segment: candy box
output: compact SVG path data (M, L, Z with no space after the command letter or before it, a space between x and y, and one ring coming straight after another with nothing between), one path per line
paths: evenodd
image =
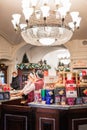
M57 87L59 88L55 88L54 91L54 95L57 96L55 95L64 96L66 95L65 91L65 87Z
M87 87L79 87L79 93L80 97L86 97L87 95Z
M6 100L10 99L10 92L0 92L0 100Z

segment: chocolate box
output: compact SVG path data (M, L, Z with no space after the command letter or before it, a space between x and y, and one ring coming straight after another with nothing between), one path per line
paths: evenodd
M87 87L79 87L79 93L80 97L86 97L87 95Z
M10 92L0 92L0 100L6 100L10 99Z
M55 88L54 91L54 95L56 96L60 95L58 96L65 96L66 95L65 91L65 87L57 87L59 88Z

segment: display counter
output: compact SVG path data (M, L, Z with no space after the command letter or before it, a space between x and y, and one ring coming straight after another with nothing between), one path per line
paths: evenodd
M21 104L22 97L10 97L10 98L6 100L2 99L4 100L0 100L0 130L1 130L5 129L1 127L3 127L3 121L2 121L4 117L2 116L4 115L3 106L5 106L6 110L8 105L10 106L11 105L16 105L16 106Z
M87 128L87 104L75 105L64 105L48 104L38 103L32 102L28 104L28 106L21 105L19 101L20 100L21 102L21 98L15 97L13 97L9 99L11 100L6 101L2 101L0 107L1 112L2 110L1 117L2 115L2 120L1 119L0 123L2 122L2 127L0 127L1 130L11 130L9 129L16 130L14 129L19 130L84 130L82 129L86 130Z
M36 130L49 130L47 129L52 130L84 130L82 129L86 130L87 128L87 104L75 105L60 105L50 104L52 105L37 103L34 102L27 104L32 107L32 109L33 107L35 112L36 118Z
M28 106L21 104L22 98L23 97L17 96L18 97L13 96L11 97L9 98L11 99L5 100L1 100L0 103L0 113L1 111L0 115L1 113L0 117L1 115L0 122L0 130L12 130L10 129L15 130L34 130L34 124L33 126L34 122L35 117L34 119L34 117L35 115L32 108Z

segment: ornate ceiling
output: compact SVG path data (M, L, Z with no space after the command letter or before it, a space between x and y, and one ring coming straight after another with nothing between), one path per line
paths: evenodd
M23 39L22 38L20 34L21 33L15 33L15 31L14 31L11 21L13 12L14 13L20 13L22 12L21 7L21 0L0 0L0 35L2 36L12 44L17 44L21 43ZM72 4L71 10L78 11L80 12L80 15L82 18L81 24L79 30L76 30L72 38L73 40L76 39L87 39L87 15L86 11L87 5L87 0L71 0Z

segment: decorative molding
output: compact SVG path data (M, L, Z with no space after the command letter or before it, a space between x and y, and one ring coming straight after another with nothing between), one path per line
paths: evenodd
M54 118L50 118L40 117L39 120L39 130L41 130L41 120L46 119L44 120L49 120L53 121L53 130L55 130L55 119Z
M10 39L9 38L7 34L1 31L0 30L0 35L7 41L9 41L7 42L13 45L16 45L21 42L19 41L22 41L21 38L22 40L21 35L19 39L19 37L20 33L18 36L17 41L13 41Z
M6 118L9 117L21 117L25 118L25 123L26 121L25 125L26 123L25 127L26 129L24 130L27 130L27 116L16 115L10 114L5 114L4 125L4 130L6 130Z
M87 120L87 118L75 118L77 119L72 119L72 130L74 130L74 122L76 121L83 120Z

